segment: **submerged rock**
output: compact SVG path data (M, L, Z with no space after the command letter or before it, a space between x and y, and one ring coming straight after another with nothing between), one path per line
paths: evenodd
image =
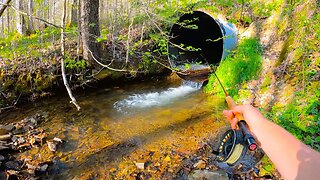
M6 169L10 170L14 170L19 171L21 170L21 166L19 162L17 161L9 161L5 163L5 165Z
M25 118L19 122L12 123L7 125L0 125L0 151L3 155L0 155L0 165L2 169L5 173L3 178L0 170L0 179L34 179L37 174L41 174L47 172L49 165L53 162L42 162L31 158L33 157L26 157L19 160L14 157L17 152L17 150L22 151L30 149L34 147L38 147L43 145L46 141L47 134L45 133L43 129L37 128L38 124L43 121L44 117L39 114L33 115L35 116ZM48 142L49 148L56 150L56 145L62 143L62 140L58 138L54 138L53 140ZM53 143L55 147L50 147Z
M217 180L227 180L229 179L226 173L222 171L217 171L201 170L196 170L190 175L189 175L188 179L193 180L214 180L212 179Z

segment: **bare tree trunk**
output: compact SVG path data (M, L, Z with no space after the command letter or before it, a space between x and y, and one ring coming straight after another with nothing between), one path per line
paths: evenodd
M2 24L1 31L1 37L4 38L5 37L4 33L5 29L4 24L5 19L4 21L4 16L2 16L1 19L1 26Z
M77 26L78 24L77 28L78 32L77 49L77 57L79 60L80 56L80 50L82 46L83 48L81 37L81 21L80 23L81 18L80 15L81 11L80 13L81 1L79 0L77 0L78 4L77 13Z
M73 0L72 4L71 15L71 19L70 26L72 26L77 24L78 10L79 6L78 5L78 0Z
M99 17L101 25L102 24L106 23L105 22L105 15L104 17L105 13L104 12L105 8L105 4L104 0L100 0L99 12L100 16ZM101 31L101 27L100 25L100 29Z
M11 33L10 32L10 12L8 8L7 13L7 34Z
M66 75L65 72L64 60L65 56L65 35L64 28L62 28L61 31L61 51L62 55L61 62L61 71L63 79L64 84L67 90L69 96L71 100L70 103L73 103L76 107L78 111L80 110L80 106L78 105L76 100L72 94L72 92L67 81ZM64 0L63 5L62 21L61 24L62 27L65 27L66 11L66 0Z
M31 16L29 16L28 21L28 32L32 34L34 31L33 21L33 17ZM34 6L33 4L33 0L28 0L28 14L31 15L33 14L33 10Z
M45 11L45 8L49 7L48 6L48 0L44 0L42 4L43 4L42 17L42 19L46 20L50 19L48 18L49 14L48 16L47 11ZM47 26L45 23L41 22L40 27L42 27L42 29L45 29Z
M17 12L16 13L16 28L19 34L24 35L25 35L26 31L26 28L24 16ZM16 7L17 7L19 11L23 11L23 1L21 0L17 0L16 3Z
M56 5L56 1L52 1L52 7L49 8L51 8L49 22L50 20L50 22L55 24L55 17Z
M92 65L94 61L93 57L94 58L99 59L100 55L100 47L98 43L96 41L96 37L100 37L99 24L99 0L82 0L81 3L81 31L83 47L83 55L84 59L88 60L88 63Z

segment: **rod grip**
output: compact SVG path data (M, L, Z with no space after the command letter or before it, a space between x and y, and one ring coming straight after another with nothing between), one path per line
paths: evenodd
M249 130L248 130L246 126L246 122L243 120L242 120L238 122L238 125L240 129L241 129L245 139L248 144L248 148L250 151L254 151L257 147L257 145L254 138L251 134Z
M232 98L230 96L226 96L226 101L229 109L232 110L236 105ZM244 116L243 118L242 114L238 113L234 113L235 117L240 121L243 120L244 122Z
M246 141L248 143L248 147L250 151L254 151L257 147L257 145L254 138L251 134L249 130L247 128L245 120L242 114L238 113L234 113L235 116L238 120L238 125L240 129L243 133ZM236 105L232 98L230 96L226 96L226 101L230 110L232 110Z

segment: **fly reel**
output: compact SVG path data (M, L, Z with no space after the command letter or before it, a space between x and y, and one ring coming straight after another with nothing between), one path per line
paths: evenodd
M245 155L247 151L248 147L247 143L244 139L244 136L242 132L243 131L230 129L231 130L226 131L222 137L222 139L220 143L219 142L219 147L217 151L213 151L214 154L216 154L216 160L219 162L225 163L229 165L229 166L233 166L240 162Z

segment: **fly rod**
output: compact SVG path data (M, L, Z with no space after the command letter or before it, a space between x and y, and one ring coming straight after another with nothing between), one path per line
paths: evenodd
M250 151L254 151L257 147L257 145L254 138L248 129L246 125L245 119L244 118L242 114L238 113L234 113L235 116L238 120L238 125L243 134L245 139L248 144L248 148ZM232 97L229 96L221 82L214 70L213 69L213 73L218 81L226 97L226 101L229 108L231 111L236 105L236 104L232 98Z

